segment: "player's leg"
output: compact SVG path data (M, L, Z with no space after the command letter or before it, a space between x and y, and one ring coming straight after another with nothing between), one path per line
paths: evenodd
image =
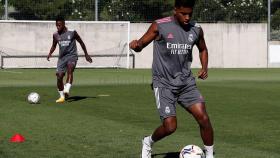
M63 59L59 59L57 63L57 70L56 74L57 78L57 86L58 92L60 96L60 98L55 101L58 103L63 103L65 100L64 91L63 93L64 89L63 78L64 78L66 67L66 63Z
M154 142L158 141L167 136L170 135L176 131L177 127L177 121L176 116L172 116L170 117L169 117L163 120L162 124L153 132L152 137L151 137Z
M74 66L70 64L68 64L67 67L67 75L66 82L64 86L64 93L66 100L69 96L70 91L73 81L73 76Z
M201 94L197 88L195 83L193 79L193 82L190 82L180 93L179 98L178 96L178 101L187 111L191 113L198 123L199 124L201 137L205 146L206 152L206 158L213 158L213 154L214 134L213 129L208 115L206 111L204 98L203 98Z
M199 124L201 137L205 146L206 158L213 158L213 150L214 138L214 134L212 126L208 115L206 111L205 104L206 103L197 103L195 104L194 104L187 109L193 116Z
M156 142L160 140L169 135L170 135L176 131L177 125L177 121L176 116L170 116L172 117L165 118L160 126L156 129L155 130L151 136L144 137L143 141L142 154L142 158L151 158L152 149L152 145Z
M204 144L209 146L213 145L213 129L208 115L205 108L205 103L196 103L188 108L187 110L191 113L198 123L200 127L201 136L203 140Z
M63 81L64 74L65 76L64 72L58 72L56 73L57 79L57 84L58 92L60 96L60 98L55 101L58 103L63 103L65 99L64 92L63 93L64 88Z
M66 84L64 86L64 93L66 98L68 98L70 91L73 81L74 77L74 71L76 66L77 60L76 58L70 58L67 63L67 73Z
M67 74L66 83L68 83L72 84L73 82L73 78L74 78L73 74L74 70L74 66L70 64L68 64L67 67Z
M154 88L156 102L159 114L162 121L162 124L157 128L155 130L151 136L148 136L143 139L142 156L142 158L151 158L152 149L152 145L156 142L171 134L175 132L177 127L176 111L175 102L176 104L176 99L174 95L171 91L171 90L164 88Z
M64 74L65 76L64 72L58 72L56 73L57 79L57 87L59 91L63 91L64 89L63 80Z

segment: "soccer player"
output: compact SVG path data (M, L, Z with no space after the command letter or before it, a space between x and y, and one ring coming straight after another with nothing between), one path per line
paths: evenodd
M151 158L152 146L154 143L171 134L177 129L176 108L176 103L178 103L193 116L199 125L201 137L205 148L206 158L213 158L214 134L210 120L205 108L205 101L198 89L196 85L195 79L191 71L190 67L192 60L192 49L195 44L198 47L200 59L202 67L198 73L198 78L205 80L208 76L208 51L205 43L203 30L199 25L191 21L195 0L175 0L174 16L172 16L157 20L153 22L146 33L138 40L131 41L130 48L137 52L139 52L151 42L154 41L152 70L153 88L157 107L162 123L159 127L155 129L151 136L144 137L142 144L142 158Z
M77 40L80 44L84 52L86 60L90 63L92 63L92 58L88 55L86 47L83 41L76 31L74 30L70 30L65 26L65 22L64 18L60 17L56 19L56 24L57 30L58 31L53 34L53 40L51 48L47 58L48 62L54 51L55 51L57 44L59 44L59 58L57 64L56 77L57 75L57 84L58 92L60 96L61 97L55 101L58 103L63 103L65 100L69 95L70 89L73 82L73 73L77 63L78 58L77 51L76 42ZM67 76L66 83L67 84L63 85L63 79L66 71L67 71Z

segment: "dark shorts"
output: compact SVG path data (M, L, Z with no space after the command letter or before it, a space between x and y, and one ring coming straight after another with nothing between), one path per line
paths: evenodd
M170 89L163 87L154 87L154 90L157 108L160 116L160 118L162 121L166 118L173 116L176 116L176 103L180 104L182 107L186 109L193 105L197 103L205 103L204 99L199 91L196 86L196 84L192 84L194 85L189 85L182 88L178 90Z
M65 57L58 59L57 66L57 70L56 68L57 73L65 73L67 69L67 66L70 65L74 66L74 70L75 69L77 62L78 58L75 56L65 56Z

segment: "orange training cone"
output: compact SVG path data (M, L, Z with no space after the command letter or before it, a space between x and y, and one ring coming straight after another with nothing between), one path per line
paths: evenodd
M12 138L11 136L10 142L16 143L20 143L25 141L25 139L22 135L18 134L15 134Z

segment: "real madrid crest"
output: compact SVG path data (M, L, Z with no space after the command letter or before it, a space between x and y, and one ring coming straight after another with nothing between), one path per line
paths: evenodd
M170 113L170 108L167 106L165 109L165 113L168 114Z
M189 34L188 40L191 42L193 42L193 37L194 39L193 34Z

